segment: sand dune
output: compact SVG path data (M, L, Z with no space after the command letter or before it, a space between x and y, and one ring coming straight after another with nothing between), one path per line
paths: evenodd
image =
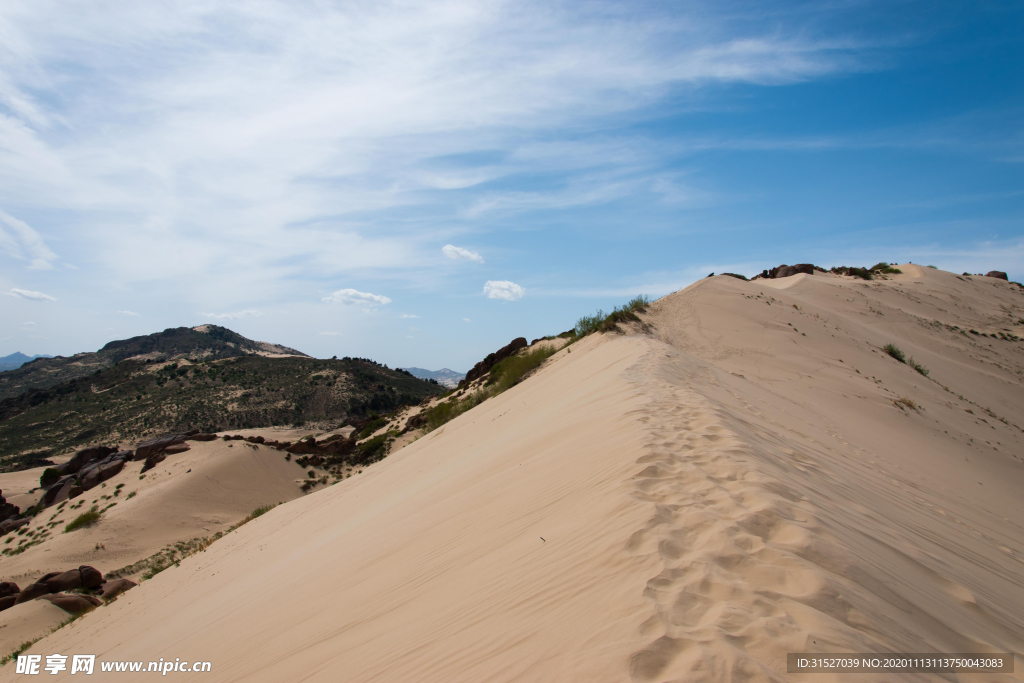
M821 274L750 283L727 277L709 278L653 304L644 318L651 332L588 338L556 354L536 375L350 479L274 510L36 645L31 652L96 653L103 659L188 659L214 662L208 680L482 681L654 681L787 680L785 654L791 651L1020 651L1024 645L1023 502L1024 342L1007 340L1024 326L1024 293L1009 283L907 266L890 280L867 282ZM930 369L927 377L881 351L890 342ZM947 676L948 680L1021 680L1017 675ZM862 675L817 676L813 680L868 680ZM887 675L884 680L930 680L936 677Z
M303 495L296 481L304 476L303 469L274 449L238 442L218 442L189 442L192 450L170 456L143 477L139 474L144 462L129 462L120 474L63 506L49 508L35 517L29 528L52 528L47 540L17 555L0 558L0 578L25 584L44 573L89 564L107 573L152 555L167 544L213 534L232 526L259 505L288 501ZM95 504L102 509L111 503L117 503L105 511L99 525L63 534L64 525ZM0 486L14 492L37 483L42 469L0 475ZM33 503L39 499L39 492L22 495ZM123 490L115 497L114 489L124 483ZM79 508L70 506L85 501Z

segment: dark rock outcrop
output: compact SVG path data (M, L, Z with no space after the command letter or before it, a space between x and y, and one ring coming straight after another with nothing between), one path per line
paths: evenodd
M0 611L5 610L13 606L17 603L17 598L16 594L11 596L6 596L0 599Z
M1008 281L1008 277L1006 272L998 271L990 271L985 274L986 277L998 278L1003 280Z
M425 424L426 424L426 415L423 413L419 413L408 418L403 433L417 429Z
M118 474L123 468L126 462L133 458L133 451L120 451L101 460L92 462L81 470L78 476L79 484L83 490L88 490Z
M206 433L201 433L186 437L186 440L191 441L196 441L203 442L212 441L218 438L216 434Z
M171 434L141 442L136 448L134 456L135 461L148 459L151 455L164 451L167 447L183 443L191 434L180 433L178 434Z
M26 517L27 518L14 518L6 520L0 524L0 536L5 535L31 522L31 519Z
M527 347L527 341L523 336L515 339L509 344L495 352L490 354L483 360L479 362L467 373L465 378L459 382L458 387L462 388L477 379L488 373L493 366L502 360L516 353L521 349Z
M5 598L9 596L16 596L20 591L19 585L13 582L0 582L0 598Z
M45 488L49 488L63 477L76 474L93 461L101 460L118 451L118 449L105 446L94 446L78 451L68 462L45 469L40 478L40 485Z
M99 597L104 601L108 601L126 591L138 585L130 580L122 578L108 581L103 585Z
M56 593L77 588L95 588L101 586L104 582L102 574L92 566L80 566L79 568L67 571L50 578L45 581L50 593Z
M2 491L0 491L0 523L14 518L21 513L19 507L7 502L5 498L2 495Z
M57 593L53 594L40 596L40 598L48 601L72 615L78 615L92 610L104 604L100 599L90 595Z

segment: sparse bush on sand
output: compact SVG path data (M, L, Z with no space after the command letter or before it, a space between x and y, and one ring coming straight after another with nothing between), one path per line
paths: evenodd
M101 512L94 505L90 510L80 515L66 525L64 531L66 533L82 528L94 525L98 522L101 517Z
M915 401L908 397L903 396L893 402L897 405L897 407L905 406L911 409L916 410L920 407Z
M929 369L923 365L917 362L911 357L907 362L907 364L914 368L917 372L926 377L929 375Z
M574 331L577 338L583 337L595 332L607 332L617 329L618 323L633 322L640 322L640 318L635 313L640 312L646 312L646 306L650 304L649 298L644 295L638 295L621 307L615 307L611 313L606 315L600 309L594 316L583 316L577 321Z
M885 262L876 263L870 270L874 273L891 274L901 274L902 272L900 269L892 267L891 265Z
M901 363L906 363L906 358L904 353L897 347L890 342L883 347L883 351L896 360Z

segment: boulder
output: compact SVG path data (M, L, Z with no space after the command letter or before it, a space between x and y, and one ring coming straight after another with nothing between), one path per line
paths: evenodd
M87 490L111 478L119 473L124 467L126 459L111 459L89 469L80 475L80 484L83 489Z
M71 499L75 498L78 496L83 494L85 490L82 486L73 486L69 492L68 498Z
M184 452L191 450L190 446L184 443L168 447L164 449L163 454L167 455L176 454Z
M210 433L200 433L187 437L186 440L193 441L197 441L204 442L216 440L218 435Z
M18 595L16 601L16 605L39 597L48 594L50 591L46 583L37 582L30 585L23 589Z
M76 475L71 474L64 477L46 491L40 501L42 507L49 507L69 499L71 489L76 486Z
M315 446L315 442L305 441L299 441L284 449L288 452L295 454L308 454L318 452Z
M147 457L142 469L141 467L140 473L144 473L155 467L159 463L166 459L166 452L158 452Z
M92 610L104 603L94 596L78 594L69 595L62 593L56 593L58 594L44 595L39 598L46 600L68 613L76 616Z
M26 517L27 518L11 519L6 520L0 524L0 537L30 523L31 519Z
M99 596L103 601L108 601L126 591L136 586L135 582L122 578L108 581L103 585L102 590Z
M0 598L0 611L5 610L13 606L17 603L17 596L15 595Z
M1000 279L1008 281L1008 277L1006 272L998 271L990 271L985 274L986 277L991 277Z
M80 588L94 588L104 584L102 573L90 566L81 566L78 568L64 572L46 580L45 583L51 593L55 593Z
M5 598L11 596L15 596L20 593L20 589L16 583L10 582L0 582L0 598Z
M407 420L403 433L417 429L426 423L426 416L423 412L412 416Z
M58 466L58 469L63 469L62 474L67 474L76 473L81 470L83 466L94 460L102 459L113 453L117 452L118 449L105 446L95 446L78 451L68 462Z
M136 447L133 460L146 460L150 455L164 451L168 447L183 443L189 435L181 432L176 434L170 434L160 437L142 442Z

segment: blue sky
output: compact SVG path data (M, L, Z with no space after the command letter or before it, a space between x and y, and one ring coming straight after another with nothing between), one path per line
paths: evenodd
M218 322L252 338L286 344L317 356L368 356L393 365L463 370L515 336L536 337L569 329L580 314L610 308L636 294L663 296L715 270L752 274L781 263L812 262L825 267L911 260L957 271L1007 270L1012 279L1024 279L1024 8L1016 2L384 2L54 2L47 0L5 0L0 10L0 352L70 354L168 327Z

